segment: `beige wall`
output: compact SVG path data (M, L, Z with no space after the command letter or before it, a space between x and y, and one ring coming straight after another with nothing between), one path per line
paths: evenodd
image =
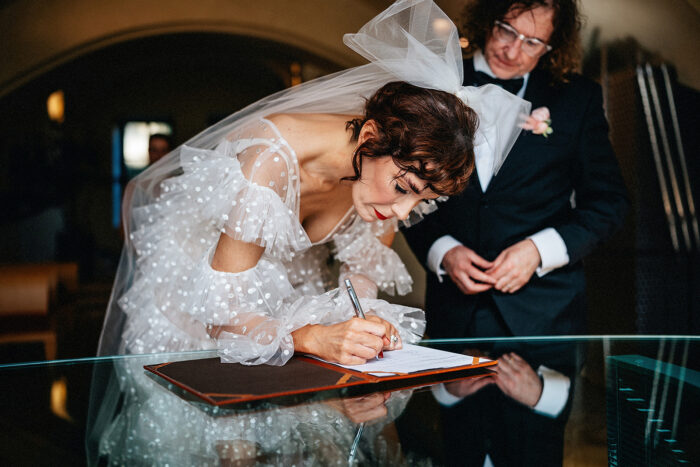
M368 18L373 17L387 2L343 0L198 0L194 2L187 0L148 1L136 0L19 0L6 3L0 10L0 80L0 97L54 67L86 52L129 39L158 34L190 31L231 33L269 39L295 46L342 66L351 66L363 63L359 57L342 44L342 32L356 31Z
M600 40L607 41L633 36L648 50L657 53L666 61L675 65L681 82L700 91L700 0L583 0L583 11L588 19L584 35L584 40L589 37L594 28L600 28Z

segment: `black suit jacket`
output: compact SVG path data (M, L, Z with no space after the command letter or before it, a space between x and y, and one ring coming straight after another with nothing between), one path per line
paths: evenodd
M500 341L496 343L465 344L467 354L473 354L476 350L487 351L489 358L499 358L503 353L514 352L520 355L535 371L542 365L568 376L571 383L564 408L555 418L536 412L507 396L495 385L489 385L451 406L441 406L430 392L416 392L396 423L401 443L407 450L406 454L415 458L429 456L439 459L441 464L449 466L472 466L483 467L485 456L489 455L495 466L537 466L562 465L565 427L570 415L577 377L585 359L585 344L570 341L541 343ZM459 352L453 345L446 346L446 351Z
M484 193L475 175L463 194L452 197L422 222L404 232L406 239L420 261L425 265L430 246L441 236L450 235L488 260L493 260L502 250L547 227L555 228L566 244L570 263L539 278L536 273L524 287L514 294L505 294L492 290L483 293L492 296L495 305L514 335L567 334L585 332L585 284L581 260L621 225L628 205L625 187L608 135L608 125L603 112L601 90L597 84L579 75L571 76L568 83L552 86L550 75L536 68L530 75L524 98L532 103L532 109L545 106L550 110L553 132L548 138L526 131L522 132L497 175L492 178ZM479 295L463 295L447 276L441 284L434 273L429 272L426 291L427 335L431 337L464 336ZM472 60L465 60L465 85L472 85L474 72ZM575 207L572 207L572 193L575 193Z
M444 463L449 466L469 466L482 467L488 453L494 466L561 466L563 461L565 428L571 411L577 376L582 364L584 346L568 342L540 344L512 343L512 348L504 342L505 347L492 349L491 358L499 358L502 353L513 351L520 355L536 371L542 364L569 377L570 384L566 405L557 417L552 417L536 412L507 396L494 384L487 386L453 406L441 406L439 411L445 457Z

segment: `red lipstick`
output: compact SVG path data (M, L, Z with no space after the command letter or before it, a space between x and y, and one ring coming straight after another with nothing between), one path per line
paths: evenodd
M381 220L385 220L389 218L385 216L380 213L375 209L374 209L376 216Z

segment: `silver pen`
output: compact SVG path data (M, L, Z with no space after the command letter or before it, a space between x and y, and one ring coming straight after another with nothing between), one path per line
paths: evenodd
M345 279L344 281L350 297L352 303L355 310L355 313L358 318L366 319L365 315L362 309L358 298L355 292L354 288L350 279ZM379 354L375 357L378 359L383 357L383 351L380 350Z
M367 319L366 318L362 309L360 303L350 279L345 279L345 284L349 294L351 300L355 310L356 316L363 319Z

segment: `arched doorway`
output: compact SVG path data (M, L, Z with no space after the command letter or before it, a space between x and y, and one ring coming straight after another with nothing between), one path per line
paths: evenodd
M172 125L174 144L179 144L218 120L264 96L289 86L293 74L305 80L341 69L339 65L295 47L263 39L219 33L186 32L172 34L152 35L113 44L80 56L58 66L0 98L0 125L6 135L0 143L0 199L8 209L1 230L2 262L67 260L80 262L82 276L107 278L111 274L121 246L121 236L112 221L119 194L113 190L115 178L114 132L130 120L165 121ZM59 88L65 97L65 118L61 124L50 121L46 111L46 98Z

